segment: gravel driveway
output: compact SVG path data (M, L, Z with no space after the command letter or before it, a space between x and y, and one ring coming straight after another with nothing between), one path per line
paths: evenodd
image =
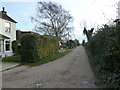
M89 64L87 55L86 54L85 49L81 46L75 49L70 53L65 56L62 57L56 60L46 64L39 66L34 67L22 66L14 68L10 70L6 71L3 72L3 88L94 88L98 87L95 84L95 83L97 80L94 75Z

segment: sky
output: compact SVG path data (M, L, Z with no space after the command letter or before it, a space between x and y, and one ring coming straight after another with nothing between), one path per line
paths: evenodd
M93 27L96 28L102 26L103 24L107 24L108 22L113 20L116 19L117 13L117 4L119 0L39 0L40 1L49 1L56 2L62 5L62 6L65 10L70 12L74 19L73 25L74 29L73 31L74 35L70 38L75 39L75 38L77 39L81 42L85 39L86 41L86 37L83 34L83 27L86 26L88 30L89 29ZM2 7L5 7L5 11L6 10L8 15L18 22L16 25L17 30L28 31L34 30L34 27L31 21L31 17L36 15L37 2L38 0L1 0L0 5L0 10L2 10Z

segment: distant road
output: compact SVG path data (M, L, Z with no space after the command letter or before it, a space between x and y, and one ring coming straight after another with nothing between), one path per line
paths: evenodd
M3 72L3 88L94 88L98 87L95 84L96 80L97 80L94 75L89 64L88 58L86 54L85 49L81 46L75 49L70 53L68 55L64 56L63 57L51 62L40 66L34 67L30 68L32 67L23 66L17 67L7 71Z

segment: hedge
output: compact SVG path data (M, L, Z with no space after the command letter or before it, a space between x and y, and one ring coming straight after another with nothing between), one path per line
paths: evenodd
M13 42L12 40L12 48L14 55L19 53L18 50L18 43L15 39Z
M33 63L41 60L47 57L51 57L50 56L55 54L59 52L58 47L59 49L58 40L56 37L50 36L45 36L37 34L29 34L27 35L22 37L21 42L21 58L22 62L29 62Z
M91 39L88 43L88 46L87 46L92 55L92 62L94 62L94 66L97 66L96 69L98 71L96 72L101 74L102 79L106 80L110 85L110 87L119 88L120 88L120 57L119 59L120 45L118 40L120 37L119 35L119 38L117 37L119 33L117 33L117 29L118 27L120 32L120 25L119 28L116 24L116 26L104 26L104 27L99 29L98 31Z

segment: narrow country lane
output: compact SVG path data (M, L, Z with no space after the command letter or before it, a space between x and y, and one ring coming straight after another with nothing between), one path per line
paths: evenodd
M68 55L64 56L63 57L51 62L40 66L34 67L23 66L17 67L7 71L3 72L3 88L94 88L98 87L95 84L95 83L97 80L94 75L89 64L88 58L85 51L84 47L80 46L75 49L70 53Z

